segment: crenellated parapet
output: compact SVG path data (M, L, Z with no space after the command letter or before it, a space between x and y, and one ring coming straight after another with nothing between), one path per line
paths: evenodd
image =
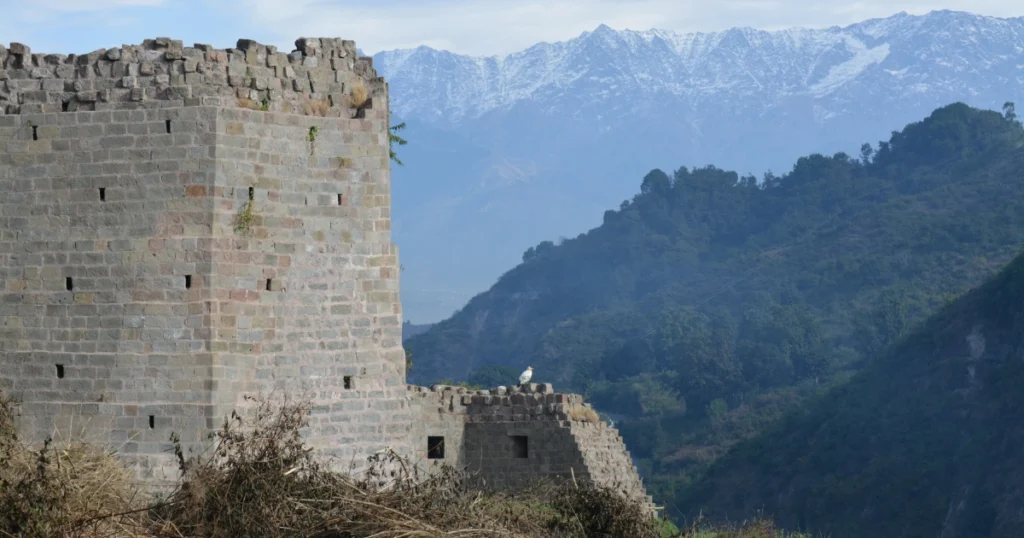
M259 110L325 116L339 116L354 108L356 115L374 106L373 97L386 85L372 67L372 58L358 56L354 41L328 38L303 38L296 40L296 49L288 53L247 39L238 40L236 47L222 50L201 44L186 48L180 40L159 38L146 40L140 45L129 45L77 55L33 53L27 45L12 42L9 48L0 45L0 114L21 114L129 109L147 106L240 106Z
M578 394L557 393L549 383L475 390L457 386L437 385L429 387L409 386L414 412L412 443L416 459L428 468L442 462L470 470L488 486L496 488L517 487L540 479L588 481L618 490L655 511L621 437L613 427L601 420L597 412Z
M520 387L501 387L485 390L473 390L458 386L438 385L427 387L409 386L409 391L425 405L437 405L439 410L464 415L467 422L496 422L538 420L597 422L599 418L597 412L577 394L555 393L550 384L530 384Z

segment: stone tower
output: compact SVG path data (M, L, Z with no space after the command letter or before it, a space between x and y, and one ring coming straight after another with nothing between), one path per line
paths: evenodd
M140 477L155 481L177 478L168 435L176 431L186 446L196 446L250 395L280 393L309 396L316 405L311 443L344 461L358 462L385 445L409 454L411 413L405 387L396 247L391 243L387 86L374 72L370 58L358 58L352 41L301 38L291 54L244 39L225 51L163 38L82 55L33 54L25 45L0 46L0 390L19 399L21 437L38 442L51 435L72 435L111 445L136 464Z

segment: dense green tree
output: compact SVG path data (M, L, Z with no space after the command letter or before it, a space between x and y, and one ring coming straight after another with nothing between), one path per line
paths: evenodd
M785 526L841 538L866 536L1016 538L1024 526L1024 514L1020 510L1024 465L1019 452L1024 443L1024 391L1024 355L1021 351L1021 336L1024 332L1024 257L1023 253L999 273L904 334L847 383L808 400L806 405L790 410L771 429L737 444L728 455L718 461L694 484L674 489L672 505L691 518L699 514L721 520L748 517L755 506ZM887 309L898 302L893 294Z

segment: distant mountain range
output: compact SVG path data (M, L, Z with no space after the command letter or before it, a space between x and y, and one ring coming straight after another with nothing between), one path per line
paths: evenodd
M404 267L402 295L406 318L420 324L445 318L519 262L524 251L540 242L578 234L601 223L601 215L637 191L636 180L653 168L713 164L742 173L787 172L798 157L816 152L857 154L862 143L888 139L891 132L955 100L991 110L1024 97L1024 17L1004 19L940 10L921 16L902 14L843 27L768 32L745 28L713 33L679 34L663 30L617 31L603 25L566 42L540 44L504 57L475 58L423 47L377 53L374 66L389 81L394 119L409 123L400 156L407 166L394 168L393 229Z

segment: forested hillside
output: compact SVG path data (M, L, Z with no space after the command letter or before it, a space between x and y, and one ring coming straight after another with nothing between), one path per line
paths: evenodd
M843 382L911 327L998 271L1024 247L1024 134L1011 105L1002 114L953 103L854 156L843 155L802 157L784 177L768 175L761 182L711 167L666 174L655 169L643 179L640 194L604 215L604 225L560 244L545 242L523 254L524 261L449 319L404 342L414 358L409 380L421 384L443 379L514 383L513 373L533 365L537 382L554 382L559 390L578 390L615 419L655 498L677 514L686 511L673 502L736 442L756 435L786 413Z
M1021 536L1024 520L1020 502L1024 497L1024 331L1024 258L1022 254L996 277L952 303L886 352L870 361L850 382L803 407L754 439L736 445L731 453L718 461L703 480L677 497L674 504L694 516L700 512L713 517L744 517L762 508L784 526L806 528L837 538L876 536L891 538L1015 538Z
M441 378L466 379L474 370L489 364L536 367L536 378L580 391L592 382L619 382L644 373L679 372L680 377L658 376L688 402L701 403L742 388L784 386L819 375L876 352L909 322L921 318L1007 263L1024 241L1024 155L1020 124L1012 117L955 104L942 108L855 158L844 154L803 157L784 177L766 176L762 182L711 167L678 170L671 176L655 169L643 179L640 195L605 213L603 226L557 245L546 241L524 253L522 262L453 316L406 342L417 358L409 377L419 383Z

